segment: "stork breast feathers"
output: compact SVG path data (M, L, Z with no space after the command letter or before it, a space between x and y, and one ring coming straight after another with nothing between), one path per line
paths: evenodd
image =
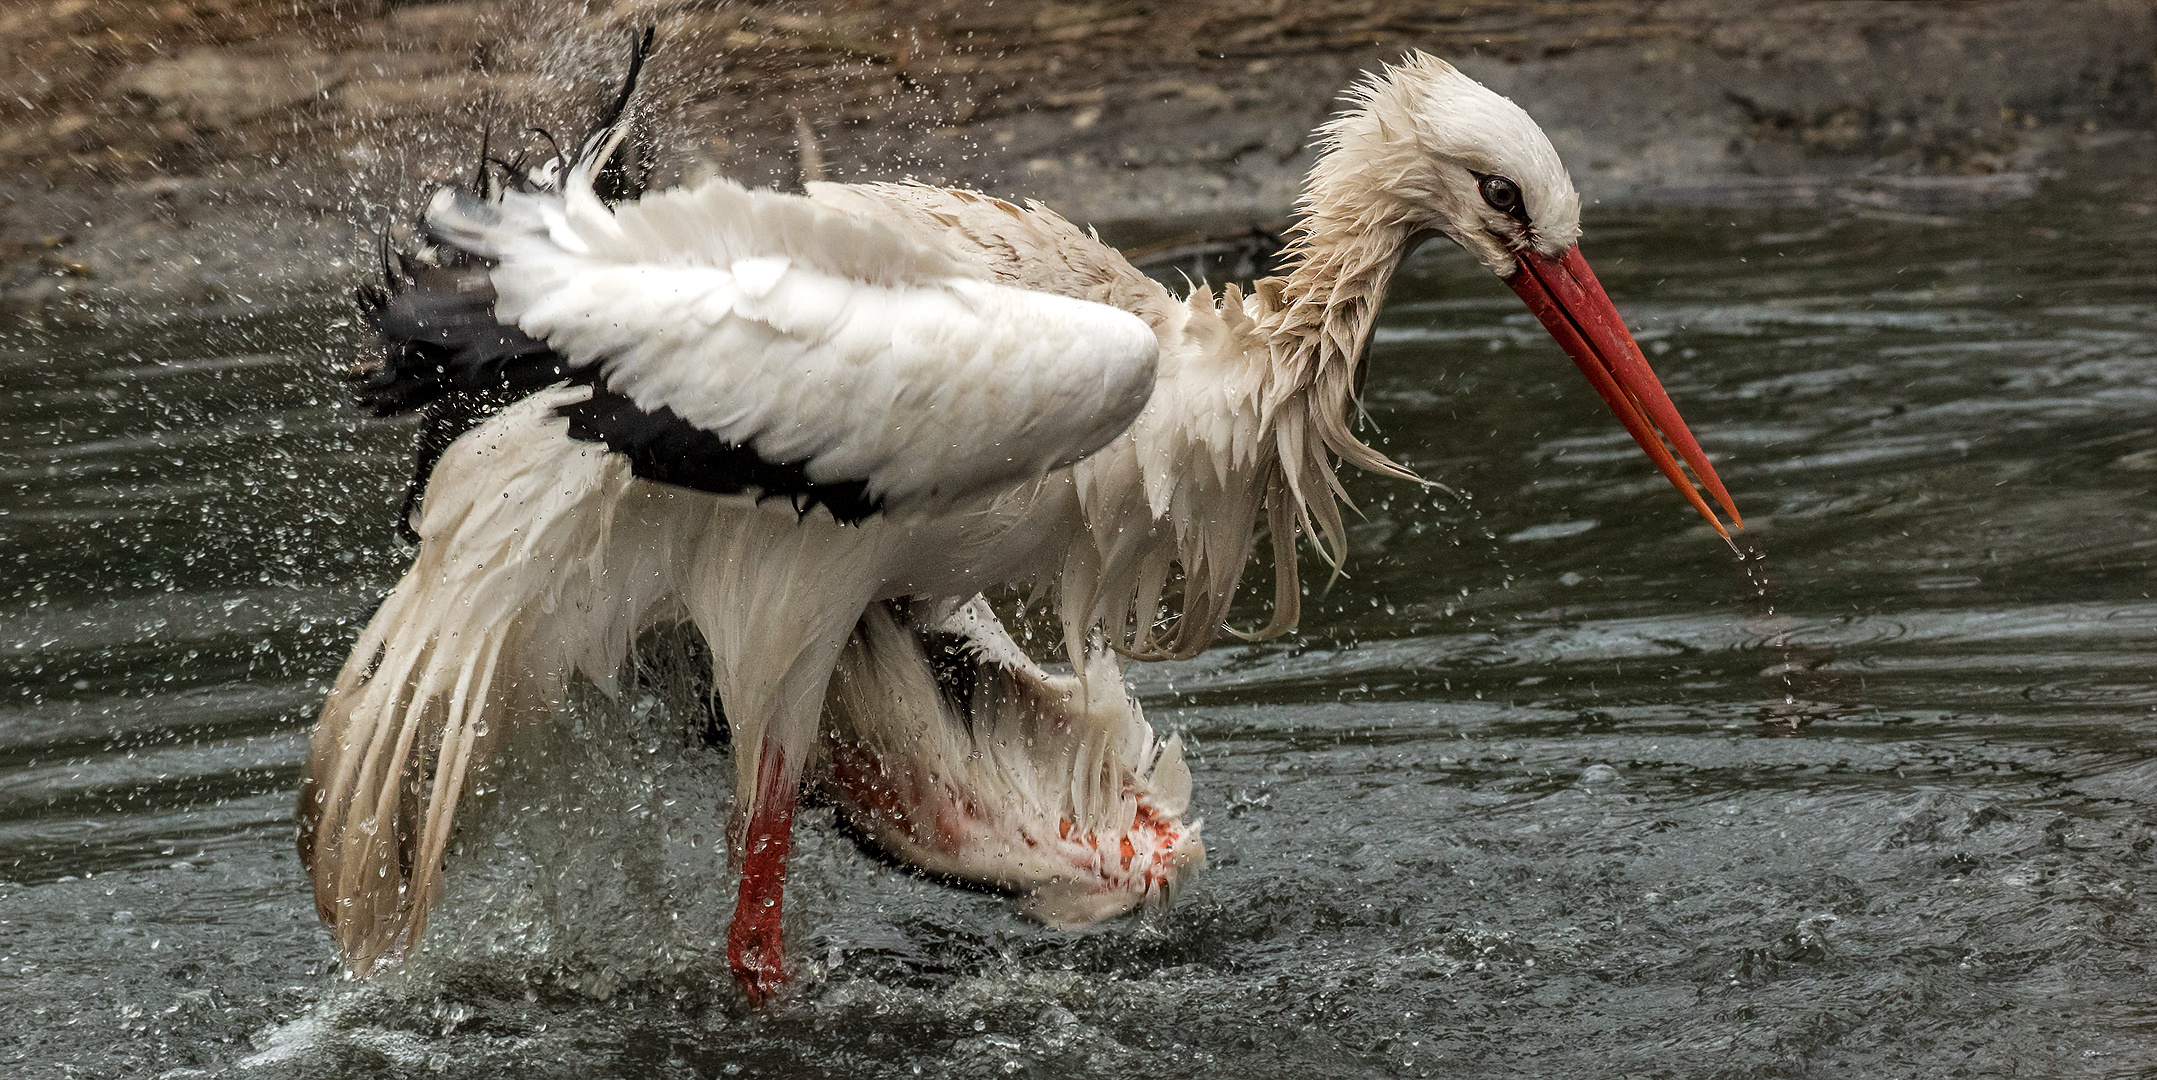
M1113 307L993 282L982 268L872 218L777 192L749 191L723 179L608 209L589 194L589 177L572 171L562 191L510 192L494 203L446 192L429 210L429 225L447 241L495 260L496 317L547 343L582 377L652 413L662 412L770 463L797 465L814 484L862 483L873 503L886 509L949 504L1035 477L1081 459L1124 432L1152 395L1159 343L1140 318ZM720 477L705 490L744 490Z

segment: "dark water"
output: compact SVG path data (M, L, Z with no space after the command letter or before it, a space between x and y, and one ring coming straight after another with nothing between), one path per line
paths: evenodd
M2157 218L2100 191L1945 217L1677 210L1593 219L1588 250L1749 517L1748 559L1734 559L1662 483L1505 288L1449 250L1419 257L1389 311L1368 388L1384 447L1453 491L1353 481L1367 511L1351 576L1311 605L1302 637L1136 673L1155 723L1187 735L1213 864L1169 917L1070 936L1028 925L1001 899L946 890L875 865L809 814L789 899L800 993L763 1014L743 1009L724 977L723 764L641 704L568 720L465 845L427 955L370 985L340 981L291 850L290 803L312 710L360 622L406 559L391 532L406 430L354 417L326 377L355 339L335 307L210 321L143 315L90 331L9 332L0 349L0 741L0 1071L12 1076L1715 1076L2145 1076L2157 1069L2157 919L2148 896L2157 830L2157 533Z

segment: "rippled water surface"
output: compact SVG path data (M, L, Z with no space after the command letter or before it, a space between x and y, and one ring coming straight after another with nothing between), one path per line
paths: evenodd
M2102 191L1947 217L1674 210L1591 219L1588 251L1750 520L1742 562L1693 519L1507 290L1452 251L1426 251L1406 273L1373 352L1368 403L1382 446L1450 491L1362 479L1353 574L1312 601L1301 637L1137 672L1152 720L1189 738L1212 865L1170 915L1073 936L1029 925L1003 900L921 882L863 857L819 810L804 818L789 906L799 993L763 1014L742 1007L724 974L723 760L644 709L581 712L512 772L486 826L469 831L425 955L369 985L340 981L292 850L291 809L307 724L357 627L409 557L391 533L409 430L355 417L328 376L358 341L340 306L205 320L140 314L91 330L0 333L0 784L0 1072L24 1076L1583 1076L2148 1076L2157 1066L2151 847L2157 836L2157 534L2157 218Z

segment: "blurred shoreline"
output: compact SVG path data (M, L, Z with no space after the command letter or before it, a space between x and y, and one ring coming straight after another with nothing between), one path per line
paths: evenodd
M76 322L119 307L200 311L321 296L368 275L377 232L409 219L427 181L470 169L484 127L500 153L545 145L530 126L572 139L621 70L630 28L656 24L661 39L640 113L657 141L662 184L725 174L751 184L796 184L805 133L832 180L910 177L1043 201L1115 239L1167 218L1233 232L1287 215L1313 152L1310 135L1361 71L1423 47L1525 105L1549 131L1589 202L1606 205L1815 206L1934 217L2029 198L2054 182L2152 172L2157 6L2148 0L1828 1L1774 6L1709 0L1407 3L1386 0L1193 2L713 4L688 0L626 0L610 5L351 2L310 8L265 0L35 0L0 12L11 51L0 74L0 313Z

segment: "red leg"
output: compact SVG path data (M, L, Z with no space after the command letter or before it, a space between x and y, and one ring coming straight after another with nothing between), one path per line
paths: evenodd
M728 936L730 967L752 1003L761 1004L785 983L781 920L786 861L797 786L787 774L784 752L767 744L757 766L757 806L748 824L737 905Z

